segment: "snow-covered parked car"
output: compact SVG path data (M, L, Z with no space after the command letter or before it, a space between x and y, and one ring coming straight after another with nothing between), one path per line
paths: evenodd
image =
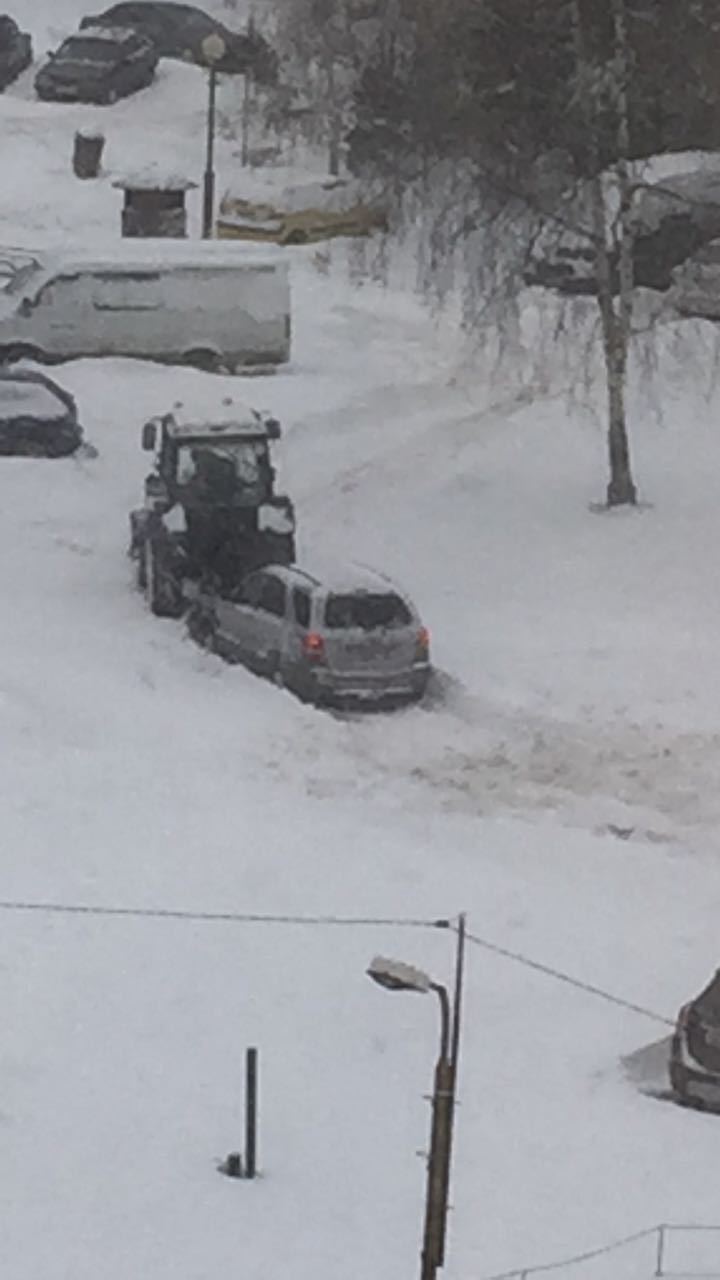
M0 369L0 456L12 455L60 457L74 452L82 442L83 436L74 399L66 390L42 373L28 370Z
M125 239L108 245L30 250L0 249L0 362L28 358L51 361L85 357L123 356L187 364L209 370L224 368L232 372L247 366L274 366L290 358L290 296L287 265L267 249L261 254L256 248L168 239Z
M20 30L16 21L8 15L0 14L0 91L4 90L11 83L29 66L32 60L32 47L31 36L26 32Z
M321 181L288 187L266 199L252 199L239 190L229 189L222 198L216 225L217 238L268 241L283 245L306 244L341 236L367 236L387 226L387 211L354 180L342 178L331 178Z
M399 703L421 699L426 689L430 673L429 634L411 600L384 576L355 565L310 570L296 566L270 565L250 575L240 586L223 594L201 590L187 619L190 632L199 641L229 660L238 662L290 689L304 700L317 704L362 704Z
M700 249L672 272L672 286L669 297L671 303L680 314L700 317L713 320L720 320L720 239L715 239Z
M158 57L154 45L132 29L95 27L68 37L40 69L35 78L36 93L42 100L87 102L104 105L109 105L148 86L154 78Z
M222 41L226 51L215 62L216 70L223 73L246 73L249 69L257 83L272 83L277 77L277 56L259 32L250 30L243 33L232 32L219 20L194 6L169 0L128 0L112 6L100 14L83 17L80 23L82 31L88 27L130 27L151 41L160 57L174 58L206 65L203 42L209 37Z
M672 1040L670 1063L670 1080L674 1094L681 1101L698 1106L720 1111L720 969L700 994L681 1008Z

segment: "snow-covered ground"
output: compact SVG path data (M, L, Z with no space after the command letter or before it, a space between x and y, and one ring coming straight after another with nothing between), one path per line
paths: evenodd
M464 354L451 321L434 321L408 293L349 283L342 245L292 254L296 345L291 367L270 378L235 381L128 361L74 362L57 373L77 398L96 460L4 460L0 472L0 735L0 900L235 913L431 920L466 910L472 932L668 1017L716 966L720 814L720 572L720 449L709 330L696 328L692 360L670 330L656 399L640 384L634 394L634 460L646 505L636 512L591 513L605 483L601 401L582 406L518 373L492 385ZM223 922L2 910L0 1087L2 1274L10 1280L200 1280L219 1274L394 1280L417 1269L426 1139L437 1013L431 1003L382 993L363 974L376 951L409 960L450 981L454 939L424 927ZM677 1109L654 1095L668 1028L473 944L469 949L448 1276L466 1280L575 1253L659 1222L717 1222L718 1119ZM396 574L430 623L440 678L429 705L390 716L329 717L194 648L179 625L150 619L133 589L126 526L147 466L138 442L143 419L180 397L204 405L229 390L277 413L287 428L279 456L283 481L298 503L301 553L331 549ZM6 242L117 235L120 205L111 176L152 159L197 179L203 166L204 79L196 69L165 63L154 87L108 110L35 103L30 73L2 96L0 234ZM261 1049L261 1178L251 1184L220 1178L214 1162L241 1145L243 1050ZM74 128L101 122L107 134L107 174L96 183L75 182L68 166ZM22 17L44 49L73 26L80 0L24 0ZM650 1277L656 1258L642 1242L612 1259L602 1275ZM229 141L219 151L220 179L235 177Z

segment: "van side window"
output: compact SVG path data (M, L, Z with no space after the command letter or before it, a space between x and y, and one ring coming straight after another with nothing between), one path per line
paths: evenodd
M264 580L258 606L262 610L279 617L284 617L286 606L286 589L285 584L273 576L267 575Z
M295 587L293 591L293 611L295 620L302 628L309 628L311 608L310 596L308 592L300 588Z
M94 275L93 303L96 310L105 311L137 311L157 309L161 305L160 286L160 275L156 272L107 272Z

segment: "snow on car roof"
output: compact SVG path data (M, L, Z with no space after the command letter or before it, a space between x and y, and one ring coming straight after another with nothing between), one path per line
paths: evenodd
M391 592L406 600L405 592L379 571L363 564L351 561L339 562L324 558L320 560L314 557L310 561L290 566L284 572L289 576L302 576L312 583L336 594L350 594L358 592L386 593ZM281 573L280 566L273 566L273 572Z
M68 41L82 40L86 38L106 41L110 43L120 43L138 35L132 27L114 26L110 27L95 25L89 25L67 37Z
M377 200L368 185L355 179L335 178L299 183L292 183L276 189L266 186L262 192L258 186L251 190L249 178L245 175L229 186L224 195L226 201L246 200L258 206L264 202L279 212L286 213L296 213L311 210L339 213L348 211L358 206L373 206Z
M16 260L22 255L37 263L39 269L45 273L61 269L65 272L84 270L109 271L146 267L184 266L191 268L211 266L236 269L246 267L250 271L272 271L287 270L280 250L234 241L194 241L166 238L125 238L66 246L60 242L41 247L36 246L0 248L0 259Z
M68 408L50 388L34 382L0 378L0 420L10 420L22 417L28 417L44 420L63 419L68 413Z

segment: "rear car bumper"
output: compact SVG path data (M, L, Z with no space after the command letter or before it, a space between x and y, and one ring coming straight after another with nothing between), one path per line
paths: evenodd
M406 672L388 675L359 673L339 674L326 669L318 668L315 673L317 691L322 700L330 702L350 702L360 704L376 704L420 700L426 691L429 677L429 667L419 667Z
M682 1032L676 1032L673 1038L669 1067L670 1080L674 1092L681 1100L697 1104L720 1111L720 1075L705 1068L690 1054L685 1036Z

